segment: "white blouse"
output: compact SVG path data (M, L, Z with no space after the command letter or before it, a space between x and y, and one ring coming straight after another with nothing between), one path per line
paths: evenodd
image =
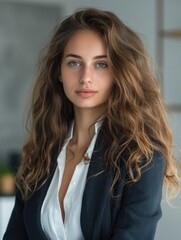
M84 190L86 181L87 174L89 166L89 162L85 164L83 160L76 166L74 173L70 182L63 202L64 206L65 215L64 224L63 221L59 201L59 191L63 175L66 158L66 148L69 141L73 135L73 131L74 125L73 123L69 132L68 137L65 141L57 160L58 164L46 195L41 209L41 224L45 234L49 240L83 240L84 238L82 232L80 223L80 219L82 200ZM87 152L89 159L91 158L94 147L97 137L102 121L98 121L95 125L95 133L89 146Z

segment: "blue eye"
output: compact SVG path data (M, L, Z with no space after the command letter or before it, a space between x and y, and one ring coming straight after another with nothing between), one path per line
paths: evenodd
M71 61L67 63L69 64L68 65L71 67L80 67L81 65L79 62L75 61Z
M96 66L98 68L107 68L108 66L108 64L104 63L97 63Z

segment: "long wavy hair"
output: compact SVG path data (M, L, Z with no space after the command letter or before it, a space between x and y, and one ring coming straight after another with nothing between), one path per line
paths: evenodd
M173 197L178 192L179 186L177 172L173 163L172 150L172 135L167 122L167 117L157 81L153 75L148 56L142 43L137 34L128 27L113 13L92 8L78 10L73 14L62 21L56 28L52 38L44 53L40 61L38 74L32 97L32 101L28 118L29 124L29 133L28 138L22 150L23 159L16 178L17 184L21 191L24 199L28 198L38 189L43 185L48 178L54 154L56 157L60 150L66 136L74 115L72 103L67 99L62 86L59 80L61 62L66 44L74 33L79 30L91 30L100 34L105 42L108 50L109 66L112 72L114 79L114 84L106 106L106 134L108 133L110 144L106 152L105 159L106 163L105 167L111 167L115 172L112 186L112 190L120 177L120 158L125 149L130 153L127 162L127 168L132 182L138 181L141 176L141 171L140 160L144 155L147 160L144 165L151 163L153 151L156 150L160 152L166 160L166 168L164 178L168 195ZM120 132L121 131L122 138L120 141Z

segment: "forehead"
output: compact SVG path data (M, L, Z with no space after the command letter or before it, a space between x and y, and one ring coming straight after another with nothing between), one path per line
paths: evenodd
M107 52L107 47L104 41L102 36L98 33L94 31L90 30L78 30L71 36L66 45L64 50L64 54L73 53L77 53L75 54L81 53L85 53L89 52L89 53L101 55L102 54L106 54Z

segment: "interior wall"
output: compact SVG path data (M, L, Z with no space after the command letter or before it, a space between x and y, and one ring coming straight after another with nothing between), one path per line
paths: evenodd
M0 2L0 160L6 159L11 152L17 152L21 149L25 136L25 126L27 111L27 107L29 103L31 90L36 73L36 66L41 49L45 46L55 25L60 20L60 8L56 6L38 5L39 4L12 3Z

